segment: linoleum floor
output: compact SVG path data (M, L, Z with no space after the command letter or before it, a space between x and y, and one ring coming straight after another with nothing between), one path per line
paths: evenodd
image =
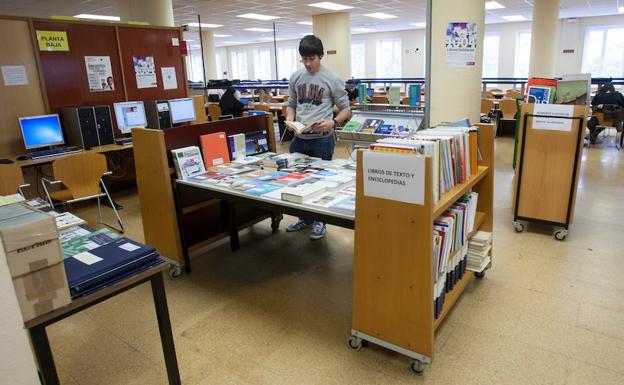
M182 383L187 385L238 384L624 384L624 238L622 230L624 191L624 155L607 142L584 151L575 220L566 242L553 240L551 229L532 226L521 235L514 232L511 213L512 177L511 161L513 140L507 137L496 139L494 244L494 263L484 279L473 281L437 333L435 341L435 359L420 377L409 372L407 358L371 344L357 353L345 346L351 325L353 231L330 226L325 240L310 242L306 233L284 233L285 225L294 219L286 216L278 234L271 234L268 220L241 234L241 249L233 254L225 241L193 261L193 273L174 280L165 280ZM143 285L49 327L50 340L63 385L167 384L166 375L150 288ZM126 208L121 212L128 228L126 235L141 242L143 238L137 192L124 192L114 195ZM97 214L92 207L78 209L76 213L94 222ZM348 151L338 148L336 156L345 157Z

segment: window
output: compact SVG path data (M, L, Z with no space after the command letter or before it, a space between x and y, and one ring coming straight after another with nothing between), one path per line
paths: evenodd
M245 80L249 79L247 69L247 65L246 52L243 50L239 51L231 51L231 57L232 79L238 79Z
M400 78L402 74L401 62L402 58L401 51L401 39L389 39L387 40L380 40L377 42L376 63L376 76L380 78Z
M195 82L204 82L203 63L202 58L201 49L199 45L189 45L189 53L186 57L186 64L187 76L188 80Z
M499 54L500 36L497 34L485 34L484 38L483 61L483 78L487 78L498 77L499 58Z
M216 78L219 79L227 79L227 75L223 72L227 72L227 68L224 68L224 65L221 54L216 54Z
M586 29L583 54L582 69L582 73L591 73L593 77L622 77L624 74L624 26L602 26L600 27L590 27Z
M530 57L531 43L531 31L519 31L516 35L515 65L514 66L514 77L520 78L524 78L528 77Z
M254 57L254 78L262 80L272 80L271 61L271 57L269 48L260 48L258 49L254 49L253 53Z
M365 78L365 42L361 41L352 42L351 49L351 77L356 78Z
M297 70L299 58L298 53L298 49L295 47L279 47L277 60L278 66L278 79L282 79L284 78L289 79L292 73Z

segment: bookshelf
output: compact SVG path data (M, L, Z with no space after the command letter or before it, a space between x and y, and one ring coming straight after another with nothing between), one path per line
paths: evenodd
M352 349L359 350L365 341L377 344L412 358L410 368L419 374L433 357L435 331L442 323L474 276L473 272L467 271L446 296L446 301L438 319L434 319L434 278L432 229L434 220L463 194L469 191L479 192L474 229L469 238L479 230L491 232L493 225L493 191L494 127L490 124L479 124L479 148L482 156L477 173L466 182L457 185L433 205L431 180L432 164L430 157L425 160L425 200L423 205L412 204L364 196L363 189L362 151L358 152L358 157L353 285L352 331L348 343Z

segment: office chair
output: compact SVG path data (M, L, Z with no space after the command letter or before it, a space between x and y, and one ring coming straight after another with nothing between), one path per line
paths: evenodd
M0 164L0 195L11 195L16 193L20 193L24 197L23 188L30 186L29 184L25 184L24 181L22 172L21 167L14 163L9 164Z
M103 176L112 174L107 168L106 157L102 154L83 152L56 159L52 164L53 173L55 180L50 180L42 177L41 182L51 208L55 208L54 200L59 202L64 205L96 198L98 206L99 222L113 228L115 228L103 222L100 204L100 198L106 197L111 207L115 214L120 227L118 230L123 233L125 229L122 221L113 201L103 180ZM55 191L51 191L47 188L53 185L60 185L65 187Z
M500 121L501 123L506 120L507 121L516 121L516 117L518 110L516 99L504 98L499 100ZM500 128L502 131L502 126ZM497 126L498 128L498 121Z
M521 92L517 90L513 89L508 89L506 92L505 97L514 99L523 98L523 96Z
M210 120L212 121L216 121L220 120L221 116L221 110L218 104L208 104L208 111L210 116Z

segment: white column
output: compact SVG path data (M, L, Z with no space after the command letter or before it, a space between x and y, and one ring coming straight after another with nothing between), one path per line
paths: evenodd
M427 24L428 38L427 44L428 64L427 70L428 74L426 94L426 103L430 127L445 121L454 121L465 118L469 118L471 122L479 122L483 48L484 22L485 11L484 6L484 0L429 0L428 4L430 13ZM477 33L477 46L474 65L460 68L449 66L446 60L446 32L450 22L461 22L476 23Z
M213 32L208 30L202 30L203 59L204 59L205 78L206 82L211 79L217 79L216 56L214 41Z
M316 15L313 16L313 34L322 40L324 48L326 53L322 61L323 65L338 75L341 79L346 80L351 78L351 42L350 13L346 12L334 13Z
M533 14L529 73L529 77L555 77L555 66L558 49L559 35L558 37L559 23L559 0L534 0L533 5Z
M151 25L162 26L174 26L173 7L172 0L118 0L118 6L119 14L122 22L127 22L131 21L138 22L146 22Z

